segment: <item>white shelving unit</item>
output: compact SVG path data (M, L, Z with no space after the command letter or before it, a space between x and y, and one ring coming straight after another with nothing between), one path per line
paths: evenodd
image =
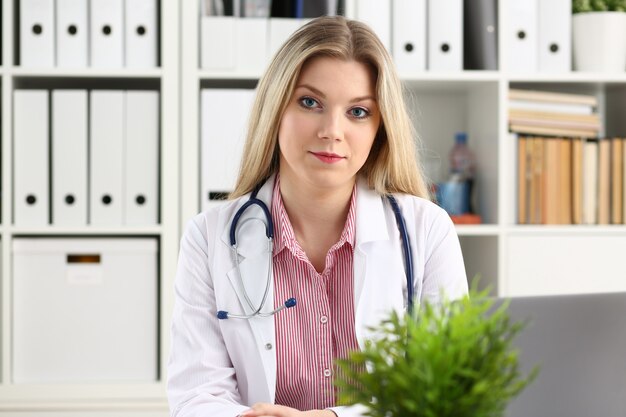
M539 294L613 291L618 289L626 291L626 273L619 258L608 259L599 255L617 243L626 244L626 226L529 226L516 224L516 144L512 143L508 134L507 113L508 91L510 87L593 94L598 97L606 128L606 134L626 136L626 123L616 110L626 105L626 73L608 74L571 72L559 74L548 73L520 74L513 68L507 68L507 49L505 31L509 23L506 8L509 0L500 0L498 7L499 70L493 71L464 71L451 73L427 72L400 75L406 87L415 125L422 142L422 160L429 168L440 162L439 174L447 172L447 156L456 131L466 131L469 136L469 144L477 156L479 167L476 182L479 212L484 224L457 226L464 255L468 276L481 275L480 285L490 285L496 294L504 296ZM260 74L244 74L199 69L199 10L197 1L184 2L181 12L182 30L181 104L182 108L181 124L182 192L181 218L184 223L200 209L199 193L200 107L199 94L201 88L214 87L254 88ZM560 249L563 244L562 238L574 242L576 254L582 254L588 238L596 247L594 256L577 260L579 266L594 265L596 274L607 278L590 285L579 285L585 280L594 281L594 277L586 276L589 268L574 268L562 269L562 265L572 261L569 251ZM537 238L554 241L553 256L538 256L531 244L523 249L519 243ZM574 275L562 280L557 288L548 284L549 274L557 274L562 270ZM355 15L355 0L346 0L346 13L348 17ZM516 258L533 267L523 271L531 276L521 277Z
M179 172L180 119L179 14L180 3L176 0L159 0L159 67L145 70L127 69L36 69L19 67L16 56L19 45L17 21L20 0L2 0L2 12L1 118L2 134L1 158L2 190L0 234L1 255L0 286L0 416L32 417L37 416L87 416L148 417L169 415L165 393L165 375L169 345L169 325L172 307L173 279L175 274L180 233L179 226L180 213L179 204L180 177ZM38 384L17 384L12 381L12 311L12 241L17 237L112 237L125 238L148 237L158 240L158 348L158 378L153 382L140 383ZM13 90L23 88L147 89L160 91L160 134L159 225L145 227L57 227L53 226L38 228L18 227L13 225L13 159Z
M199 0L160 0L160 67L152 70L68 70L62 69L40 70L22 68L16 65L17 32L15 23L19 0L1 0L2 4L2 63L0 70L2 144L1 148L0 287L0 417L71 416L151 417L168 415L164 382L169 346L169 329L179 240L183 225L200 210L200 89L207 87L237 87L254 88L260 74L207 71L199 68ZM510 143L507 125L507 94L510 86L596 94L605 118L606 134L626 136L626 121L615 110L626 104L626 74L519 74L506 66L506 44L502 29L507 27L506 0L499 0L499 71L427 72L402 75L409 97L414 122L421 137L423 159L435 174L447 171L447 154L456 131L466 131L480 166L476 181L477 207L485 224L457 227L469 277L480 272L482 285L491 285L499 296L539 293L613 290L626 287L626 271L620 258L607 256L626 244L626 226L528 226L515 224L516 198L515 144ZM20 236L71 237L157 237L159 242L159 380L146 384L65 384L25 385L12 383L12 240ZM160 224L152 227L23 228L12 225L13 164L12 149L13 90L22 87L54 88L63 87L92 88L147 88L160 90L160 156ZM558 289L544 283L551 279L541 273L553 274L566 270L569 276L560 279ZM550 241L550 256L539 257L533 242ZM347 16L354 16L354 0L346 0ZM602 279L596 284L588 266ZM583 255L588 246L592 246L587 260ZM561 268L573 262L574 267Z

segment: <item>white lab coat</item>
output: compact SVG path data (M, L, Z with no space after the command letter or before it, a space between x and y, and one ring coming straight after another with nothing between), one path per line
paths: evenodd
M245 196L199 214L189 222L181 242L180 254L175 286L175 304L172 322L170 362L168 368L168 395L172 417L234 417L256 402L273 402L275 394L276 364L274 319L258 317L248 320L233 319L218 320L215 313L221 309L236 315L252 311L244 299L229 244L229 230L234 213L249 199ZM356 200L356 239L354 253L354 292L356 337L361 347L368 336L368 327L376 324L392 310L401 311L406 307L406 280L399 232L390 204L359 179ZM427 200L407 195L397 195L411 241L414 267L416 300L438 301L442 289L451 299L467 293L468 287L458 238L449 216L440 208ZM268 264L271 260L263 223L251 219L265 219L259 206L252 206L239 221L238 243L240 256L240 269L249 295L255 305L260 302L266 283ZM274 180L272 176L259 191L258 197L270 207ZM341 417L362 416L363 409L358 406L332 408ZM274 307L273 286L270 282L265 312ZM307 308L305 304L293 308Z

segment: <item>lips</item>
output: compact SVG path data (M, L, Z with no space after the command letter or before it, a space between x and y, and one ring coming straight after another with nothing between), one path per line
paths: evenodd
M338 162L344 159L345 158L341 156L334 153L324 152L311 152L311 154L317 158L322 162L330 164Z

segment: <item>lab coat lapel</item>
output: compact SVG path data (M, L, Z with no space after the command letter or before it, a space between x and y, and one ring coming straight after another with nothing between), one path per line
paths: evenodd
M268 243L265 233L266 216L258 206L249 206L238 221L237 243L239 255L239 272L233 256L231 260L232 268L227 272L227 276L238 298L240 311L250 315L253 311L245 297L240 278L241 276L252 305L256 308L260 305L267 285L269 285L267 296L262 312L268 312L274 309L272 262L272 248ZM255 340L255 345L262 359L270 398L273 402L275 392L276 370L276 361L274 349L268 351L265 345L275 346L275 333L273 317L256 317L248 320ZM274 185L274 176L271 176L259 191L257 198L264 202L267 206L271 208L271 197ZM223 243L230 247L230 229L231 221L229 220L222 236ZM242 204L248 201L248 197L242 197Z
M355 329L360 348L364 348L364 340L371 336L368 328L378 324L385 314L394 309L401 311L403 307L403 295L406 291L406 282L399 233L391 209L387 207L388 203L376 192L368 187L364 179L358 181L356 216L356 242L354 254Z

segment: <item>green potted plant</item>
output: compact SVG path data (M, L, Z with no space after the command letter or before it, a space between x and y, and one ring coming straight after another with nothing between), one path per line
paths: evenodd
M572 31L574 66L575 70L582 71L605 72L621 72L626 70L626 0L573 0L572 7L573 14L572 25Z
M363 404L367 409L367 415L374 417L489 417L502 416L509 401L521 391L536 375L537 369L524 377L518 367L518 352L512 348L512 340L526 323L510 322L507 311L507 303L494 307L494 300L487 297L487 291L478 293L472 289L470 296L454 302L443 302L440 306L425 305L414 315L392 313L375 331L380 337L366 342L363 351L352 352L348 359L337 361L340 368L337 381L340 402L345 404L356 403Z

